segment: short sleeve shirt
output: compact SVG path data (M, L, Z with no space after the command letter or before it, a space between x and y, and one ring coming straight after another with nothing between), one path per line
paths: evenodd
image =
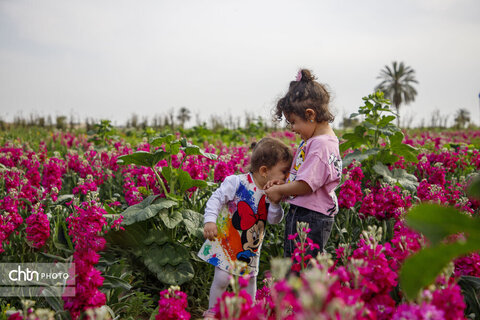
M326 215L333 216L338 212L338 204L335 190L341 180L342 163L339 151L339 142L336 137L328 135L321 135L310 138L306 141L302 141L297 150L290 171L288 182L299 181L304 181L309 185L313 192L305 195L291 197L287 201L292 204L316 211Z

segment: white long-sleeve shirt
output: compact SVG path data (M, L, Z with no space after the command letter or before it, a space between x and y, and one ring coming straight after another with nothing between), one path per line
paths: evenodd
M233 175L225 178L223 182L220 187L215 190L212 195L207 202L205 211L204 216L204 224L208 222L216 222L218 215L220 211L228 202L233 200L240 183L240 179L238 175ZM267 221L271 224L278 224L283 219L284 213L282 207L278 204L270 203L268 211Z

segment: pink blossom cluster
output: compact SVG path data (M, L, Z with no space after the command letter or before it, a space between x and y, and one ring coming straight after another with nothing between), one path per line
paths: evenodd
M354 207L356 203L362 201L363 196L362 187L362 180L364 176L360 163L354 162L347 168L344 168L343 173L345 176L345 182L341 185L338 197L338 203L340 208L350 208Z
M97 202L83 202L80 207L74 206L75 210L67 219L68 225L68 232L75 246L75 251L73 256L73 260L75 265L75 276L70 278L67 282L68 286L74 284L75 292L75 296L64 296L64 308L70 311L73 319L77 319L82 312L90 308L96 308L106 304L106 299L105 294L98 289L103 283L103 278L100 271L93 266L98 263L100 256L97 252L104 249L106 242L102 235L102 231L106 223L104 216L106 212Z
M188 304L187 299L187 295L183 292L179 290L179 287L172 287L168 289L160 292L160 298L158 302L159 308L158 313L155 317L156 320L187 320L191 318L190 313L186 311L186 309Z
M362 217L373 216L380 220L393 218L398 219L401 214L412 205L412 199L410 195L403 195L401 187L386 185L384 186L370 188L370 192L366 192L366 194L362 201L359 211Z
M26 222L27 226L25 231L27 236L27 241L35 248L39 248L43 247L50 236L50 223L47 216L44 212L42 205L38 204L36 211L26 218Z

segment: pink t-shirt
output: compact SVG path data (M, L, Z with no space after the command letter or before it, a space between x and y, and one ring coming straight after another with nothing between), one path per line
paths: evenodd
M322 213L326 215L333 216L338 212L338 204L335 189L340 182L342 169L342 163L339 151L339 142L336 137L329 135L320 135L311 138L306 141L302 141L297 150L290 171L288 182L299 180L306 182L311 188L313 192L309 194L292 197L287 200L289 203Z

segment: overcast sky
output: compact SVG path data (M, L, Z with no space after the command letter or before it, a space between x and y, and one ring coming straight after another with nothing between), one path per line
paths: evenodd
M361 98L374 90L380 70L393 61L403 61L416 71L418 95L415 102L401 109L403 119L412 118L414 125L423 119L428 125L432 112L438 110L452 121L456 110L463 108L470 110L473 122L480 123L480 0L330 0L288 0L198 0L112 1L92 0L72 1L50 0L0 0L0 118L10 120L17 114L60 115L111 119L117 124L122 124L134 113L143 116L166 113L184 106L192 111L192 126L196 114L206 122L211 115L255 116L269 117L276 100L287 90L299 67L311 68L321 83L327 83L333 95L332 108L337 116L335 127L340 124L342 116L354 112L362 102Z

